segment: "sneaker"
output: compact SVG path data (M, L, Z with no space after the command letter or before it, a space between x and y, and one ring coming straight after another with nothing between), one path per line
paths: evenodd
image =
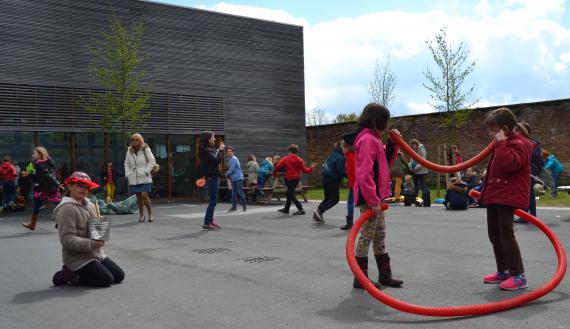
M503 282L508 279L509 279L510 275L508 273L504 272L495 272L495 273L488 275L484 277L484 283L493 284L497 284Z
M213 220L211 224L213 226L217 228L217 229L221 229L223 228L214 221L216 220Z
M75 278L75 274L71 271L65 266L62 266L62 269L54 274L52 281L54 285L54 286L65 285L65 284L73 282Z
M278 212L286 214L289 214L289 209L283 208L284 209L279 209Z
M202 228L204 231L215 231L219 230L219 227L217 227L212 224L207 224L209 225L203 225Z
M304 210L300 210L294 213L292 214L295 215L305 215L305 211Z
M527 288L527 283L525 275L514 275L503 282L499 285L500 289L505 290L512 291L520 289L524 289Z
M228 212L238 211L236 210L238 209L233 207L229 209Z
M323 223L325 222L322 216L322 214L320 210L319 209L315 209L314 211L313 209L313 217L312 217L314 221L319 223Z

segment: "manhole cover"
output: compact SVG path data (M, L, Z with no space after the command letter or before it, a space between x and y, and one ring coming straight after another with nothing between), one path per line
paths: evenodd
M211 254L220 253L226 251L228 251L228 249L222 248L208 248L206 249L200 249L192 250L195 252L201 254Z
M274 257L262 256L260 257L256 257L242 258L241 260L247 263L259 263L271 261L275 260L279 260L281 258Z

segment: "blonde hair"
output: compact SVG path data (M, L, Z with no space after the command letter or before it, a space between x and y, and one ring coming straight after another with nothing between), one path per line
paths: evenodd
M131 139L131 145L132 143L132 139L135 138L139 139L140 143L140 147L141 146L145 144L144 141L144 139L141 134L137 133L136 133L132 135L130 139Z
M49 158L49 154L46 148L41 146L37 147L33 150L35 151L39 154L42 160L48 159Z
M411 180L412 178L412 176L408 174L408 175L405 176L405 181Z
M266 160L270 163L273 164L273 159L270 157L266 157L265 160Z

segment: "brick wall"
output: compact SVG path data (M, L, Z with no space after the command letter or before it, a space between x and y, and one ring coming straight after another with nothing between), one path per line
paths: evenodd
M480 108L473 111L469 123L460 129L452 128L438 128L439 113L398 117L393 118L391 127L399 129L407 141L415 137L427 147L429 161L436 162L438 146L442 147L445 142L448 148L452 144L457 145L464 160L470 159L484 148L490 140L484 122L485 114L501 106L496 107ZM570 185L570 178L567 173L570 168L570 149L568 139L570 135L570 99L552 101L507 105L517 116L519 120L528 122L532 129L532 136L540 142L543 148L556 155L566 168L561 180L561 185ZM322 163L329 153L335 140L339 140L342 135L356 128L356 123L343 123L327 125L307 127L307 157L309 162ZM480 174L487 164L487 160L474 168ZM386 136L382 139L386 141Z

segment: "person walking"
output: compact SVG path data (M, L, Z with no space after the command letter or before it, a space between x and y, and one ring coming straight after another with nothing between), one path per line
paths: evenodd
M353 146L348 144L344 139L341 144L341 147L346 159L345 165L346 169L348 184L347 211L346 224L339 229L343 230L349 230L353 227L354 207L354 191L355 177L356 157L355 152Z
M4 161L0 167L0 180L2 180L2 189L3 195L2 204L2 208L7 208L11 206L14 206L16 198L16 186L17 170L16 166L12 162L12 158L8 155L4 155Z
M25 177L30 177L34 182L33 205L33 210L31 220L29 223L22 223L23 226L30 230L34 231L35 229L39 214L39 210L44 206L45 202L58 203L61 201L61 196L60 189L63 185L58 181L55 175L55 165L47 150L43 147L40 146L35 148L32 153L33 164L33 168L27 168L28 171L21 171L21 175Z
M118 176L118 172L114 167L112 161L107 161L105 167L101 170L100 176L106 188L106 203L112 203L113 201L115 191L116 187L116 181Z
M332 153L326 158L322 171L322 179L324 194L324 199L313 212L313 220L317 223L325 223L323 216L325 212L336 205L340 199L340 185L342 180L346 175L346 169L345 158L339 142L335 142Z
M152 210L151 201L149 195L152 188L152 173L153 169L156 164L155 158L149 146L144 141L142 135L138 134L133 134L130 139L131 143L127 151L124 164L125 170L125 174L128 180L130 194L135 193L139 212L139 222L143 223L146 219L144 212L145 206L148 214L148 221L152 223L155 219L152 214Z
M301 173L311 173L316 166L314 163L310 167L306 167L303 159L297 155L299 150L298 145L292 144L288 147L289 154L281 159L277 159L277 155L274 159L275 166L273 175L276 179L279 173L283 168L285 171L285 184L287 188L287 197L285 207L277 211L288 215L291 203L294 203L298 210L292 215L305 215L305 212L300 202L296 198L295 191L300 181Z
M251 193L253 202L257 202L257 186L259 178L258 176L258 172L260 168L259 164L257 163L255 155L252 154L248 156L247 169L248 176L247 177L247 188L251 188L252 194Z
M54 211L54 217L58 227L59 237L62 247L62 256L63 264L62 269L54 274L52 281L55 286L70 284L97 287L105 287L122 282L125 276L124 271L112 260L106 255L103 249L106 241L89 239L89 221L97 217L97 212L95 206L88 198L89 191L99 187L98 183L93 182L87 174L82 172L75 172L64 181L69 193L69 197L65 197Z
M425 191L426 187L425 181L425 177L428 173L428 169L413 159L409 162L409 167L413 174L413 179L416 190L416 197L418 197L420 190L422 193L422 199L426 199ZM416 139L411 139L410 144L415 152L419 154L422 158L427 159L427 151L424 145Z
M226 152L228 159L229 165L227 170L226 175L231 181L231 187L232 197L231 195L232 206L229 210L229 212L236 211L237 209L237 196L241 199L242 208L244 212L247 211L247 207L246 200L243 188L244 176L240 165L239 160L235 155L235 149L230 146L226 148Z
M216 205L217 205L220 170L219 166L222 161L225 144L221 141L217 150L215 147L215 136L213 132L209 131L205 131L201 133L199 144L198 155L201 162L200 167L203 177L205 177L209 200L203 223L202 230L211 231L222 229L215 221L213 217Z

